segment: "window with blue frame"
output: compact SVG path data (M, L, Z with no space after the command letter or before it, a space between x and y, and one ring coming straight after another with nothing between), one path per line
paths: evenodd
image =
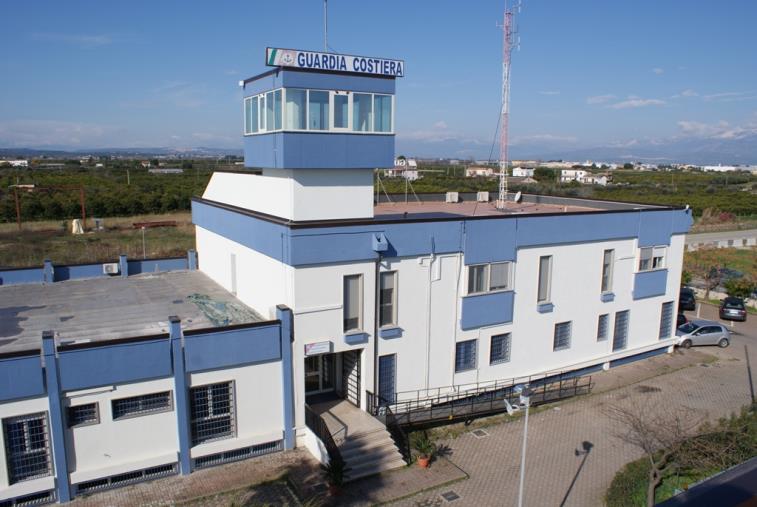
M372 106L372 95L370 94L355 93L353 96L353 130L366 132L371 130Z
M325 91L321 91L309 90L308 95L308 130L329 130L329 92Z
M477 340L472 340L462 341L456 343L455 368L455 373L457 373L477 368L476 367L476 356Z
M286 105L285 109L286 123L285 128L292 130L302 130L306 129L307 94L307 90L297 89L286 89Z
M336 129L349 129L349 96L345 93L334 92L333 100L334 108L333 127Z
M392 97L388 95L374 95L374 132L391 132Z

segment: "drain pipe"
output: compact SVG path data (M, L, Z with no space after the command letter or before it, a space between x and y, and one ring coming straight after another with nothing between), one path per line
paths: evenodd
M373 389L374 397L374 401L379 394L378 378L379 376L379 357L378 352L379 330L379 308L380 276L381 252L377 252L377 257L374 268L375 274L374 297L374 376L373 374L374 382ZM374 407L367 407L372 410Z

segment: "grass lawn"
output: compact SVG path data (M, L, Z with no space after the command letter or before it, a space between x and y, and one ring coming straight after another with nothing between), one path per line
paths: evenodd
M23 224L22 231L18 230L16 224L0 223L0 267L13 267L40 266L46 258L57 264L93 263L117 260L119 254L125 254L131 258L142 258L142 230L133 228L132 224L136 222L165 221L175 221L177 225L173 227L147 228L144 232L146 258L184 256L187 250L195 247L194 230L189 212L164 215L147 215L119 218L107 218L104 223L106 230L95 232L91 230L94 224L90 219L87 224L89 228L85 234L77 235L70 234L70 222L56 221L32 222Z

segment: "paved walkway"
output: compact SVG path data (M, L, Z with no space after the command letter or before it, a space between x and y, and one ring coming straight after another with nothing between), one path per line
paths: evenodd
M565 403L530 415L524 502L528 506L601 506L606 491L616 472L628 462L641 456L641 451L617 438L618 428L602 411L609 405L639 402L650 409L664 410L674 407L684 407L695 410L700 417L713 420L738 410L751 401L742 347L740 359L737 348L724 351L708 348L707 352L721 357L718 362L702 361L708 356L700 350L693 350L622 367L606 375L641 376L638 371L650 369L653 360L663 371L665 364L686 363L686 358L695 359L694 365L623 387ZM478 437L469 432L444 442L451 450L451 461L470 475L469 480L412 497L396 504L408 506L447 505L440 495L451 490L459 497L453 504L461 506L508 506L517 504L520 452L523 433L523 417L510 422L486 427L487 436ZM592 445L589 454L577 454L586 441Z

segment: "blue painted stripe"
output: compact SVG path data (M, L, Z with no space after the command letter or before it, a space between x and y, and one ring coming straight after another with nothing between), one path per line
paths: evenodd
M651 297L665 295L667 287L667 281L668 269L662 269L660 270L650 271L635 273L634 278L633 299L636 300Z
M128 260L128 275L134 275L144 273L150 273L170 271L183 270L189 269L188 268L187 258L183 257L179 258L151 259L139 260Z
M658 355L663 354L667 352L667 347L661 348L645 352L614 360L610 362L610 366L613 367L619 366Z
M191 471L189 405L184 353L182 346L182 337L180 321L176 316L169 317L170 325L170 338L174 379L174 391L178 431L179 449L179 463L181 475L188 475Z
M56 354L54 334L50 331L46 331L43 335L43 352L45 360L45 375L46 379L52 441L53 460L55 465L57 500L62 503L70 501L71 497L68 468L67 447L65 440L65 425L61 399L61 392L58 365Z
M280 332L278 323L266 326L226 331L221 330L214 332L202 334L184 335L184 350L187 372L194 372L224 368L264 362L277 361L281 359Z
M169 342L166 338L153 340L115 344L59 352L59 361L61 388L66 391L159 378L169 377L172 373L171 357L169 351Z
M640 219L647 213L653 213L658 222L670 224L672 220L682 226L688 223L689 211L671 209L662 211L642 212L635 210L616 212L493 218L402 222L382 222L378 220L360 225L293 227L227 207L215 206L210 201L194 200L193 205L193 220L195 224L289 265L296 266L341 262L376 260L375 233L381 233L386 237L387 246L382 256L386 258L464 252L466 264L515 260L517 248L636 238L643 227L645 241L661 241L666 230L668 235L664 243L669 244L671 234L679 234L679 230L672 226L654 229L654 220Z
M284 431L284 447L286 451L294 448L295 439L294 428L294 395L293 372L293 360L292 345L294 340L293 329L293 314L290 308L283 305L278 305L276 311L277 318L280 322L280 340L282 364L282 384Z
M468 296L462 298L461 328L465 330L479 328L485 326L508 323L513 320L514 291L506 291L487 294Z
M336 90L371 93L395 94L396 87L394 78L389 78L361 75L340 74L331 72L323 73L311 71L299 71L287 69L277 69L272 72L268 72L246 80L244 84L244 98L280 87L321 89L326 90Z
M74 265L68 266L64 265L60 266L54 266L54 278L55 282L62 281L80 279L104 277L110 276L103 274L103 269L102 264L88 264L86 265Z
M35 351L33 355L20 357L15 357L0 359L0 401L7 401L17 399L42 396L45 394L45 387L43 379L43 371L39 352Z
M0 270L0 285L9 285L33 283L41 283L43 280L43 268L24 268L18 269Z

